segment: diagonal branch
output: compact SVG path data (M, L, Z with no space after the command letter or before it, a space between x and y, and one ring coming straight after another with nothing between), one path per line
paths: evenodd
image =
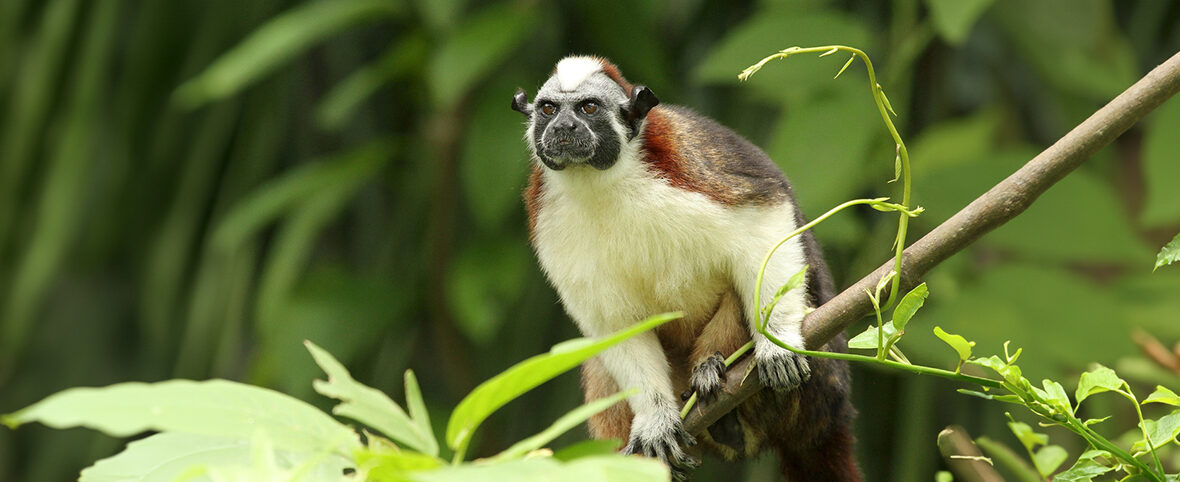
M935 266L961 250L990 231L1022 213L1046 190L1161 104L1180 89L1180 53L1176 53L1010 176L906 249L900 275L902 289L907 290L918 284L919 278ZM808 315L804 322L804 336L808 349L820 347L855 321L871 312L871 304L863 293L875 287L879 279L893 269L892 259ZM757 376L741 377L749 367L751 356L731 366L722 394L706 407L692 410L684 422L689 433L697 434L762 388Z

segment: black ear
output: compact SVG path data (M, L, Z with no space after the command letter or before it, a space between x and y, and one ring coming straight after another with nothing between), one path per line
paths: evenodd
M512 109L522 113L526 116L531 116L531 109L527 100L527 94L523 88L518 88L514 94L511 106Z
M635 86L632 90L630 98L625 108L625 118L631 130L631 137L637 136L640 123L650 110L659 104L659 100L651 90L645 86Z

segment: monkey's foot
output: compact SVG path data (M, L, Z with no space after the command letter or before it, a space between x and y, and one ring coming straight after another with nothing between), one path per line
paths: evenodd
M699 460L691 456L684 451L681 444L685 446L695 445L695 438L685 430L678 416L674 416L671 421L663 420L659 423L644 424L636 418L633 428L630 441L621 452L626 455L637 454L658 459L670 467L673 480L680 482L687 481L693 469L700 465Z
M725 379L725 359L720 352L716 352L700 362L693 368L690 380L691 390L698 393L698 401L703 402L710 402L716 399Z
M777 391L785 391L793 389L810 379L811 373L806 357L776 346L766 350L756 351L755 362L759 378L763 385L772 388Z

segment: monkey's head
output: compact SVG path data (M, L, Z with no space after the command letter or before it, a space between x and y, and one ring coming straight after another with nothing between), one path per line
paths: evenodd
M512 108L528 116L527 139L531 150L544 165L553 170L562 170L569 166L588 165L600 170L608 169L616 162L624 144L631 142L638 134L645 116L659 101L646 86L633 86L622 77L614 65L603 59L595 57L574 56L565 58L558 63L553 74L538 91L533 103L529 103L525 91L519 88L513 97Z

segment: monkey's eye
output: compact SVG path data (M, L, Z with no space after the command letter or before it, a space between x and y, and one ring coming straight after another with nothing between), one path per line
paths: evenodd
M598 109L598 105L593 102L587 102L581 106L582 111L588 115L592 115L596 113Z
M544 103L541 107L541 112L545 115L552 115L556 112L557 108L554 104L550 103Z

